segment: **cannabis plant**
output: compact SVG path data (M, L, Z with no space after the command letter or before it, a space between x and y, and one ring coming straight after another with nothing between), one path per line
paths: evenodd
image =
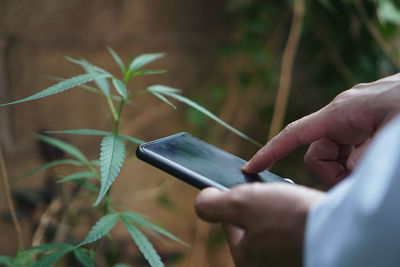
M174 99L196 109L213 120L237 134L255 144L260 145L245 135L221 120L209 111L196 103L181 95L181 90L162 85L153 85L144 90L134 91L128 89L128 82L135 76L165 73L165 70L154 70L142 69L149 63L165 56L161 53L141 54L125 65L121 59L110 47L110 53L122 72L121 78L83 59L74 59L67 57L68 60L82 67L85 73L68 79L58 79L58 83L31 96L12 102L0 105L5 106L35 100L57 94L76 87L80 87L100 95L104 96L113 120L113 125L110 131L106 131L90 129L80 129L51 131L52 134L68 134L102 136L99 160L90 159L76 147L59 139L46 135L36 135L39 140L54 146L70 155L72 159L61 159L50 162L28 173L24 177L57 165L65 165L80 166L81 171L61 178L58 183L77 183L82 190L89 190L98 196L92 206L98 206L98 211L103 213L101 217L91 229L85 239L78 244L58 243L44 244L18 252L15 258L0 256L0 264L12 266L50 266L55 263L68 253L72 252L79 261L85 266L93 266L98 242L102 237L111 237L110 231L120 220L125 226L127 231L145 258L151 266L163 266L160 256L142 231L166 237L183 244L185 243L170 233L148 221L146 217L138 213L121 208L113 202L109 194L112 185L124 164L127 153L127 143L138 145L144 141L120 133L120 124L123 110L131 100L148 92L174 108L177 108L169 99ZM92 81L97 87L86 84ZM100 183L100 188L95 187Z

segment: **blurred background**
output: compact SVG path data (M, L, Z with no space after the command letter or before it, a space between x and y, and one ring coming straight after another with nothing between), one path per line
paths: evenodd
M275 109L283 109L283 119L276 118L278 127L317 110L330 102L334 96L360 82L370 82L398 71L400 64L400 4L394 0L313 0L278 1L256 0L85 0L0 0L0 104L25 97L54 84L47 76L70 77L84 72L79 67L66 60L63 56L82 57L112 73L118 73L119 69L106 49L111 46L126 63L132 57L143 53L166 52L166 57L153 63L150 67L168 69L166 74L138 77L130 82L130 90L142 90L153 84L163 84L183 90L183 94L212 111L224 120L261 143L265 143L268 139ZM64 186L55 183L58 175L71 173L71 167L58 167L38 173L21 181L17 179L51 159L68 157L38 142L34 137L35 133L45 130L58 130L88 128L110 130L110 118L104 98L78 88L41 100L0 108L0 144L5 158L13 199L22 228L25 246L29 248L43 225L43 218L48 219L42 242L80 242L100 216L99 212L91 206L93 200L82 199L69 204ZM193 205L197 190L146 164L134 160L123 168L113 187L111 195L114 201L135 211L148 215L152 220L188 243L190 247L149 237L167 266L233 266L220 226L203 223L195 215ZM177 111L150 95L144 95L125 110L121 128L122 133L147 141L182 131L186 131L247 160L257 151L257 147L216 124L198 112L179 103ZM100 243L104 257L98 260L98 266L110 266L112 262L123 262L132 266L146 266L146 263L123 227L118 225L112 230L113 240ZM284 177L290 177L297 183L325 189L303 164L304 146L273 166L272 171ZM2 199L0 203L0 255L16 256L17 241L6 204ZM60 138L80 148L93 159L98 157L101 138L69 135ZM61 200L59 207L73 205L71 216L63 217L63 208L57 208L54 199ZM287 107L285 100L275 107L278 90L287 92ZM59 266L80 266L66 258ZM61 227L66 234L60 236Z

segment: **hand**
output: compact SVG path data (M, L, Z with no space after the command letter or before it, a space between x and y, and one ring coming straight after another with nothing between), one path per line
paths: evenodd
M326 183L333 185L339 182L350 173L376 132L400 112L400 73L371 83L360 84L338 95L330 104L318 111L289 124L284 130L275 137L260 150L256 154L243 169L245 172L254 173L260 172L289 153L297 147L306 144L311 144L309 149L305 156L305 161Z
M210 222L222 222L233 258L237 267L276 266L301 266L303 239L307 215L310 207L324 196L322 192L297 185L278 183L263 184L258 182L236 186L229 191L221 191L215 188L207 188L200 193L196 200L196 211L201 218Z

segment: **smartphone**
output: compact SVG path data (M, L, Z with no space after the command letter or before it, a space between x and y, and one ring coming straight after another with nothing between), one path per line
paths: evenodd
M246 161L228 152L214 146L187 133L183 132L170 136L166 137L140 145L136 152L138 158L180 179L200 189L207 187L215 187L225 191L232 187L240 184L259 181L260 182L291 182L265 170L258 174L249 174L242 172L241 168L243 167Z

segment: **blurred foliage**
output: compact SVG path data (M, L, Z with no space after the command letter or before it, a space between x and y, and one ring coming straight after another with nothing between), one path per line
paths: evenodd
M308 1L304 27L296 64L295 82L307 78L304 82L323 88L324 92L330 97L358 82L365 82L375 80L385 75L393 73L395 69L361 21L353 1ZM256 84L261 89L270 88L274 91L277 87L281 55L291 18L291 8L290 1L258 1L238 0L227 2L227 22L231 24L236 37L234 41L225 46L221 51L222 56L238 58L244 63L236 72L237 83L243 88L247 88ZM393 9L395 1L384 0L377 3L370 1L362 1L370 17L388 41L392 41L399 34L400 14L398 9ZM285 30L285 34L279 41L277 46L267 45L275 30ZM339 60L344 64L338 65L334 60ZM331 58L335 56L340 57L339 59Z
M315 111L326 105L338 94L360 82L370 82L397 72L400 65L400 55L398 45L400 41L400 2L393 0L344 0L340 1L320 0L307 0L306 10L300 43L294 65L292 89L285 124ZM275 95L279 85L280 66L282 55L287 39L291 23L294 1L236 0L225 1L223 19L230 38L221 46L219 56L224 68L232 63L234 67L228 79L221 75L214 79L214 86L206 86L213 89L199 101L208 103L212 110L220 110L236 87L242 96L250 89L259 91L258 102L246 103L251 110L246 129L240 129L258 140L266 141L269 126L274 108ZM275 165L273 171L289 177L296 177L297 182L315 185L315 181L310 181L311 173L302 165L305 148L301 148ZM209 127L197 112L189 111L187 116L199 133L209 139ZM250 152L246 145L241 145L239 154L249 156L254 152Z

